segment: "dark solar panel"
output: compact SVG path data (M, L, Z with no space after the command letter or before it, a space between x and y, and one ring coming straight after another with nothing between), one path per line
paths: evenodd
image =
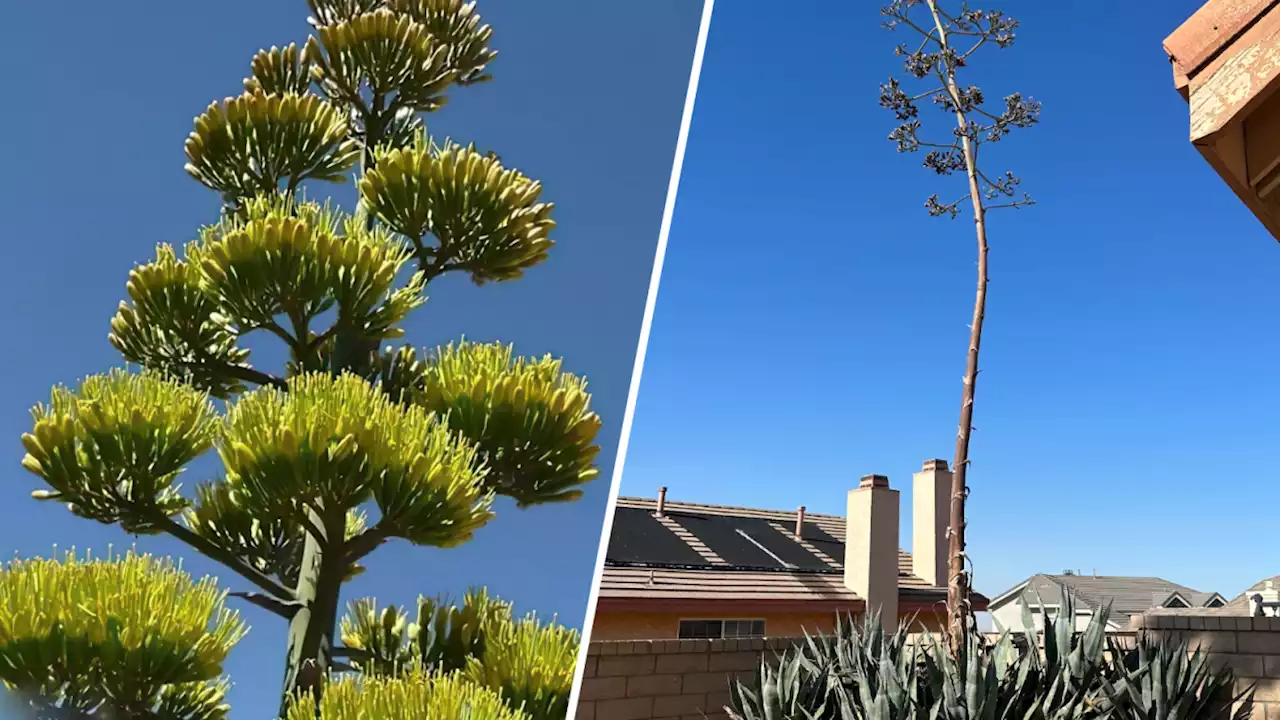
M802 531L802 535L806 540L823 542L841 544L835 537L828 533L820 526L813 523L805 523Z
M719 516L689 515L671 513L670 517L700 540L713 552L729 564L734 566L779 569L784 567L763 550L737 533L733 522L739 518Z
M791 537L772 527L768 521L760 518L728 517L722 519L730 522L739 530L744 532L770 552L785 562L803 570L832 570L831 566L804 548Z
M845 548L844 544L836 541L825 541L810 539L806 541L816 549L835 561L843 564L845 559Z
M607 561L634 563L648 563L670 565L710 565L682 540L661 524L648 510L636 508L616 508L607 554Z
M845 557L845 544L814 523L806 523L803 530L803 536L808 543L831 559L843 564Z

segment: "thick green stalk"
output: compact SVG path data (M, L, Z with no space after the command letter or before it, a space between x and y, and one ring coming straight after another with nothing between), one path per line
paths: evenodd
M282 691L281 715L285 713L290 700L300 692L319 693L328 676L331 665L341 588L345 573L344 558L345 518L324 518L313 512L312 522L323 531L325 538L316 538L308 531L296 592L299 608L290 622L285 681Z

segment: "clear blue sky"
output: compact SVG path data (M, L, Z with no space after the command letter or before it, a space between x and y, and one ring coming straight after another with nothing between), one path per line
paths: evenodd
M579 627L583 619L701 13L698 0L619 3L480 1L480 13L495 29L493 83L452 93L451 104L428 120L432 132L490 149L545 184L545 197L557 203L558 244L547 263L517 282L475 288L464 278L448 277L431 285L430 302L408 322L406 339L423 346L459 338L511 341L525 354L562 354L569 369L588 376L603 420L602 475L579 504L520 511L503 501L498 519L463 548L441 552L394 543L370 557L370 571L349 586L349 596L373 594L386 601L409 605L418 594L461 593L471 584L487 584L496 594ZM53 544L100 550L130 542L120 530L73 517L63 507L28 499L39 480L20 468L19 434L29 427L28 407L47 397L48 389L121 362L105 335L132 265L149 260L157 241L182 242L217 215L218 197L185 175L182 146L194 118L213 100L237 92L255 50L307 38L307 3L237 0L219 3L21 3L7 10L0 36L0 64L10 69L0 133L6 139L7 169L0 177L0 234L7 253L0 293L8 313L9 347L0 357L0 436L9 438L8 468L0 476L0 548L26 556L50 553ZM285 628L275 617L247 607L253 630L226 666L237 683L231 698L236 718L259 718L278 701ZM188 570L217 573L219 569L166 537L140 539L140 549L183 557ZM351 208L350 185L334 188L335 197Z
M1043 123L1006 140L992 170L1016 169L1039 206L992 216L990 297L972 449L970 537L978 590L994 594L1035 572L1085 571L1156 576L1230 596L1280 569L1267 544L1280 498L1272 454L1279 446L1280 244L1270 238L1189 144L1187 107L1175 91L1161 42L1201 0L1139 3L992 1L1024 23L1016 46L975 60L988 98L1019 90L1044 101ZM843 514L844 493L865 473L887 474L910 508L910 477L927 457L952 458L974 284L974 241L969 217L952 222L926 216L922 201L944 186L912 156L898 156L886 138L894 119L877 105L878 85L898 69L895 35L880 29L877 3L795 3L783 22L754 2L722 2L715 7L623 479L622 494L653 497L658 485L668 485L671 499ZM911 520L906 511L901 535L908 546Z

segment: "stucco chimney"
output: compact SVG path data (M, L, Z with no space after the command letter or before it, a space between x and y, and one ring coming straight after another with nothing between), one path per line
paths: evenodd
M880 611L882 624L887 633L896 631L898 623L898 576L899 492L889 487L888 477L868 474L861 479L859 487L849 491L847 501L844 585L865 601L867 612Z
M805 506L799 506L797 513L797 516L794 535L797 539L801 539L803 536L803 528L805 517L805 513L806 509Z
M664 485L658 488L658 494L655 513L659 518L664 516L667 489Z
M946 587L948 583L948 542L947 535L952 474L946 461L941 459L931 459L924 462L922 471L913 474L913 500L912 565L913 573L934 587Z

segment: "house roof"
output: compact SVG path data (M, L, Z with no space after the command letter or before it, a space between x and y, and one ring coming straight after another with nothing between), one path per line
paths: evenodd
M1280 588L1280 575L1277 575L1262 579L1257 582L1228 602L1226 603L1226 607L1235 610L1245 611L1246 615L1249 608L1249 597L1266 589L1269 582L1274 588Z
M1148 577L1106 576L1063 574L1058 575L1036 574L992 600L992 605L999 605L1015 598L1032 607L1039 605L1054 606L1062 604L1063 590L1070 590L1079 603L1092 607L1100 607L1110 602L1113 622L1122 627L1127 626L1131 618L1161 605L1175 593L1193 607L1200 607L1215 597L1222 597L1215 593L1198 591L1160 578Z
M1251 27L1276 4L1273 0L1208 0L1189 18L1165 39L1163 45L1174 67L1175 82L1180 89L1188 83L1190 78L1200 73L1223 53L1225 49Z
M857 608L862 599L843 585L845 519L839 516L807 514L800 539L793 536L797 512L666 501L662 518L655 516L655 499L621 497L617 503L599 593L602 602L670 600L710 602L737 601L784 604L798 608L809 605ZM911 555L899 550L899 587L902 600L918 607L944 602L947 589L933 586L911 572ZM974 602L985 604L985 598L975 595Z

